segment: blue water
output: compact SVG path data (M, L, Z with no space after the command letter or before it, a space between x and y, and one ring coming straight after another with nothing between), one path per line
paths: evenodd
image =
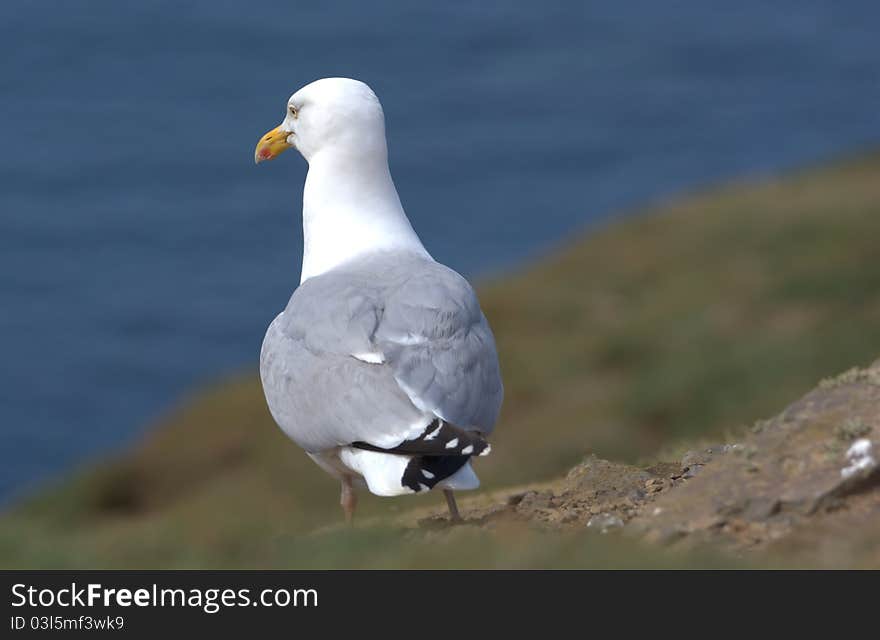
M298 206L306 164L294 153L256 169L252 159L256 139L281 119L287 95L310 80L332 74L366 79L384 102L393 170L404 205L432 254L469 275L498 271L547 250L575 231L628 207L689 187L811 162L880 142L880 3L740 0L720 10L701 0L677 2L620 2L586 9L583 2L443 2L422 10L403 2L329 2L115 1L26 2L6 0L0 6L0 293L0 350L0 499L8 498L87 458L128 443L155 417L194 386L232 371L254 368L265 327L298 283L301 249Z

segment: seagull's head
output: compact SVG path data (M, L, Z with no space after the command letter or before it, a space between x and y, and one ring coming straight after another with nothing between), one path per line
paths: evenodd
M374 92L363 82L345 78L325 78L313 82L296 91L287 102L284 119L280 125L265 134L258 142L255 152L255 163L273 159L291 147L296 147L308 162L319 153L331 150L355 157L365 154L386 153L384 119L382 108Z

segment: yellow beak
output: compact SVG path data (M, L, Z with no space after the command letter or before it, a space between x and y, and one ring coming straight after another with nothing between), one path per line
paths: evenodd
M292 134L282 130L280 126L266 133L259 141L256 147L255 154L255 163L258 164L263 161L273 159L292 146L287 142L287 138Z

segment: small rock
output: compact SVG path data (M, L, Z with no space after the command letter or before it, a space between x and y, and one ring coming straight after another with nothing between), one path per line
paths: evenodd
M592 516L587 524L587 528L593 528L598 529L602 534L612 529L623 527L624 523L622 519L615 515L607 513Z
M508 496L507 500L507 504L511 506L515 506L519 504L523 499L526 495L526 491L522 493L519 493Z
M842 478L847 479L855 475L860 473L867 476L879 465L873 456L873 444L868 438L860 438L853 443L846 453L846 458L849 465L840 471Z
M682 477L686 479L690 479L697 475L704 466L703 464L691 464L683 469Z

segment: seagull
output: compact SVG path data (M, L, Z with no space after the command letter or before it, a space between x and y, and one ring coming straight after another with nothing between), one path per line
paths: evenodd
M283 122L260 138L255 151L255 163L273 159L289 148L296 148L308 163L302 210L304 245L300 284L281 313L270 323L261 348L260 374L267 405L277 425L323 469L341 482L341 505L347 522L352 523L356 506L356 486L383 497L443 490L452 521L461 521L453 492L480 486L470 459L490 453L487 436L492 432L502 404L503 389L494 337L473 289L460 274L433 259L416 234L402 206L389 169L383 109L375 93L363 82L345 78L324 78L299 89L288 99Z

